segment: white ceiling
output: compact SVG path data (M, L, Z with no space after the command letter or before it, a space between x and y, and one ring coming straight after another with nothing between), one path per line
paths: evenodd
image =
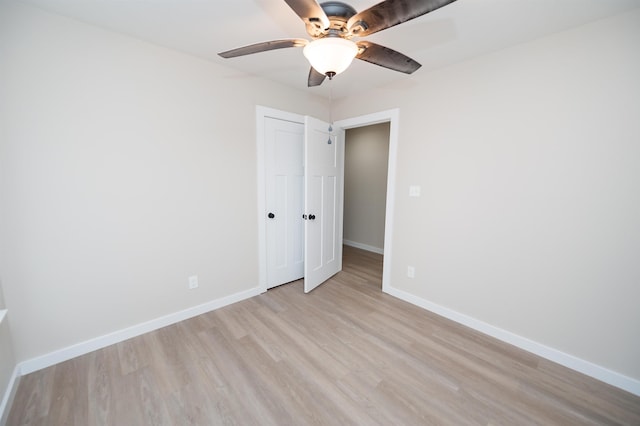
M218 52L258 42L286 38L308 38L303 23L283 0L22 0L46 10L77 19L81 21L194 55L232 68L239 76L250 73L324 96L329 96L329 83L315 88L306 88L309 66L300 48L283 49L231 59L217 57ZM640 7L640 0L459 0L429 14L372 35L366 39L406 54L424 65L415 74L421 73L524 42L635 8ZM370 88L413 77L356 60L348 70L334 79L331 91L334 98L362 93ZM359 12L375 4L380 0L345 0Z

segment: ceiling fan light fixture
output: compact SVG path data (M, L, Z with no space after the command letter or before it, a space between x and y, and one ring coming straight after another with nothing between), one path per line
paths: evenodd
M306 45L303 50L304 55L315 70L324 75L328 75L332 77L345 71L358 53L358 47L353 41L338 37L324 37L313 41Z

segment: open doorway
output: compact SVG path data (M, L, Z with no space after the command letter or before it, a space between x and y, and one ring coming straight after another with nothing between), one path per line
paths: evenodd
M384 228L377 230L383 233L383 243L381 247L383 252L382 285L382 291L387 293L390 286L393 233L393 218L395 198L395 177L399 127L399 109L393 109L357 117L336 122L335 125L340 127L346 130L368 128L380 124L384 125L383 130L378 130L386 135L387 158L386 166L380 166L386 169L386 177L384 211L383 215L384 219ZM344 233L348 245L350 241L348 235L350 234ZM375 244L369 244L369 249L375 248ZM345 174L347 167L345 164Z
M380 254L384 253L385 220L389 146L389 136L390 122L376 124L346 130L345 143L344 201L343 244Z
M366 261L368 265L379 265L380 272L376 275L381 279L384 247L386 201L389 149L389 138L390 122L384 122L346 130L345 138L344 197L343 242L344 246L343 261L344 266L356 260ZM381 288L381 280L377 285Z

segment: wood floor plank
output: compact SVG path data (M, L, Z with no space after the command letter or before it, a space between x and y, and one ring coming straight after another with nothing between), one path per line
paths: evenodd
M87 355L87 364L88 404L89 423L97 425L109 425L114 424L115 406L115 402L116 394L114 394L115 386L113 382L118 379L120 370L120 357L118 353L118 345L113 345L100 351L96 351Z
M54 424L88 424L88 382L87 367L88 355L79 357L54 366L55 370L52 389L54 393L47 417L47 420Z
M238 354L241 349L238 342L228 339L217 327L200 333L204 348L214 360L218 371L222 373L226 387L230 392L231 397L236 401L235 410L251 407L249 411L254 419L259 419L260 424L277 425L277 419L269 409L268 403L261 397L261 389L255 386L253 378L256 373L251 364L247 364Z
M115 344L118 354L118 363L122 376L138 370L149 365L151 362L151 355L144 339L128 339L128 340Z
M281 286L253 298L213 311L22 377L8 419L8 425L235 425L469 425L640 425L640 398L558 365L381 292L382 256L345 246L342 272L309 294L304 293L301 280Z
M17 392L14 401L13 406L17 406L21 407L21 411L20 422L15 424L28 425L41 425L47 417L51 406L51 400L54 396L53 387L53 381L55 373L55 368L49 368L25 376L21 378L19 388L23 392Z

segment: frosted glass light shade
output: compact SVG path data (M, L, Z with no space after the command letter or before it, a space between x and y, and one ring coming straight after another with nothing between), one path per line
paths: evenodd
M311 42L304 47L303 53L315 70L324 75L331 73L339 74L347 69L358 52L358 46L352 41L338 37L325 37Z

